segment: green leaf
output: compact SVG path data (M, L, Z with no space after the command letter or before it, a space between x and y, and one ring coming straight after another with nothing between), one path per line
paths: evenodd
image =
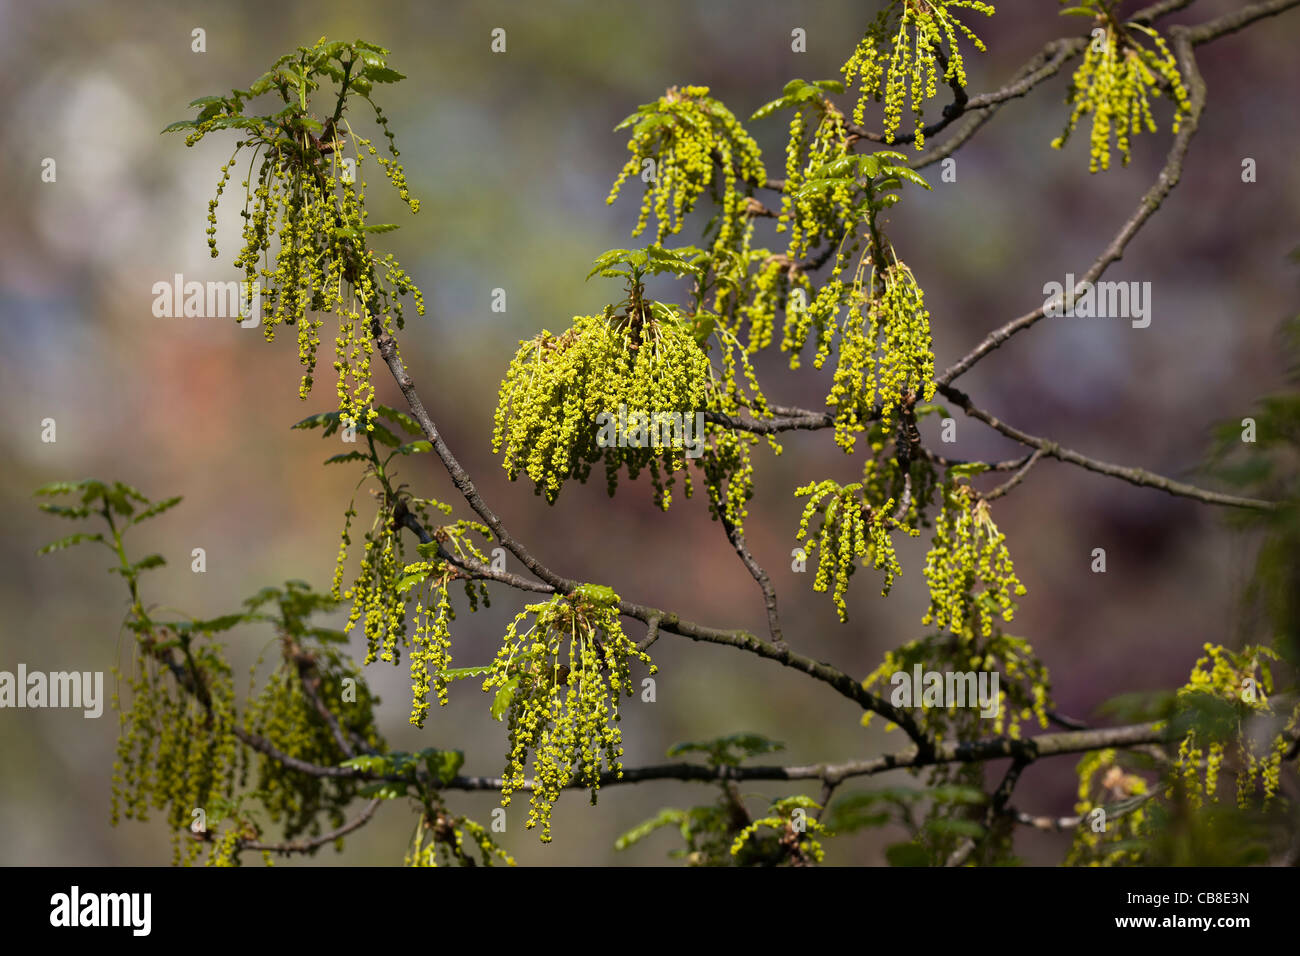
M930 865L930 859L925 849L916 843L908 842L891 845L886 850L886 857L890 866L899 867L925 867Z
M306 418L291 426L294 429L311 429L321 427L325 428L322 437L328 437L338 430L340 423L340 413L336 411L315 414Z
M371 438L386 446L396 449L401 445L401 441L385 426L376 422L372 422L367 433Z
M888 824L891 820L891 814L888 809L875 809L881 801L878 794L868 792L848 795L832 804L823 822L830 830L837 834L846 834L869 828L879 827Z
M502 720L509 709L519 682L519 677L513 677L497 691L490 709L491 716L498 721Z
M182 501L182 497L178 496L152 504L143 511L132 520L132 524L137 524L163 513L178 504Z
M447 680L455 680L486 675L492 670L492 664L448 669L439 672L439 676Z
M616 850L624 850L642 840L658 829L667 826L676 826L680 827L687 818L687 814L683 810L667 808L659 811L656 816L644 821L617 838L614 845Z
M362 787L358 792L361 796L387 800L400 798L408 795L408 783L400 781L381 781Z
M614 605L618 600L618 596L611 587L593 584L582 584L572 592L572 597L587 603L605 606Z
M245 613L233 613L214 618L194 621L189 627L190 631L208 634L217 633L225 631L252 620L264 619L259 615L252 615Z
M905 166L888 166L883 169L887 174L893 176L922 187L928 190L932 189L928 182L921 176L913 170Z
M974 821L957 818L936 818L927 821L924 826L926 830L940 835L947 836L969 837L977 839L985 834L984 827Z
M181 120L170 123L160 131L160 135L171 132L183 129L191 129L196 128L198 124L192 120Z
M673 757L692 752L700 752L708 754L712 764L738 765L742 760L756 755L780 751L784 749L784 744L758 734L741 732L726 736L702 741L693 741L674 744L667 750L667 756Z
M85 533L77 533L52 542L39 549L37 553L41 555L47 554L73 546L86 541L104 542L103 535L98 533L91 534Z
M44 512L71 519L83 519L89 516L91 512L90 507L78 507L76 508L48 503L40 503L39 508Z
M396 224L387 223L383 224L367 225L363 227L363 232L380 234L395 231L400 227Z
M327 464L344 463L354 461L368 461L370 457L358 451L351 451L334 455L324 461L323 464Z
M400 446L396 451L402 454L407 455L415 453L428 452L432 451L433 447L432 442L426 439L410 442Z
M915 406L915 413L918 418L922 418L932 414L938 413L943 417L952 417L945 406L935 403L923 403Z
M65 494L80 490L89 480L81 481L61 481L48 483L40 487L34 492L34 496L49 496Z
M421 430L420 426L409 414L378 403L373 406L379 417L384 418L397 424L410 434L419 434Z
M427 579L431 573L430 571L422 571L413 573L406 574L398 580L396 587L396 592L400 594L404 594Z
M430 774L443 786L449 785L459 773L464 763L464 753L459 750L439 750L430 748L420 752L424 759L425 764Z
M369 65L362 71L362 75L374 82L381 83L395 83L400 81L406 79L405 75L399 72L383 66L375 66Z

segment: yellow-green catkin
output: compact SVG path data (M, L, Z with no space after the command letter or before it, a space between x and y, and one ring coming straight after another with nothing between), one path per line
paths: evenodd
M447 672L452 666L450 623L456 617L448 596L447 585L452 576L449 569L437 577L431 577L429 586L417 603L414 618L416 623L409 659L412 688L412 710L409 723L422 728L430 708L428 697L432 690L441 706L448 703ZM433 566L427 562L418 562L403 569L407 575L433 571Z
M202 843L184 837L194 820L193 810L212 808L215 801L232 797L239 779L241 751L234 735L235 718L233 682L229 668L215 643L196 646L189 651L195 665L188 678L201 684L208 706L179 686L151 650L160 638L146 632L140 636L133 674L123 675L114 668L114 677L127 682L130 706L121 710L121 698L114 694L119 710L119 736L112 780L112 823L125 819L147 822L151 810L162 812L172 834L174 864L194 862L202 849Z
M920 664L923 670L950 673L997 673L999 677L997 708L995 715L987 716L974 706L959 707L954 700L945 707L924 707L915 711L919 726L935 740L972 740L980 737L1004 735L1018 740L1026 723L1033 723L1044 729L1048 726L1047 710L1051 707L1051 682L1048 670L1025 639L1006 634L998 627L987 637L966 637L950 634L935 634L911 641L887 653L883 662L862 683L867 690L888 697L894 687L893 676L902 673L911 676L915 665ZM862 719L862 726L868 726L873 716L869 711Z
M1272 701L1273 685L1271 665L1280 655L1267 646L1249 646L1238 652L1206 642L1204 656L1198 659L1185 686L1178 691L1177 700L1187 708L1195 707L1198 697L1208 697L1227 704L1236 712L1235 730L1227 736L1215 736L1213 730L1193 722L1179 743L1175 774L1192 809L1222 800L1219 784L1226 757L1231 756L1235 783L1235 801L1241 809L1270 804L1279 790L1281 763L1289 745L1288 731L1294 731L1300 718L1300 705L1290 714L1287 728L1261 741L1247 729L1253 717L1276 716ZM1172 780L1166 796L1174 794Z
M336 766L349 757L322 718L305 684L301 658L290 646L288 655L266 680L260 691L251 696L243 715L243 729L269 742L277 751L317 765ZM342 826L363 782L348 778L318 778L290 769L269 755L256 755L254 786L272 823L282 823L286 837L321 834L323 820L333 827ZM369 749L379 749L383 743L374 722L373 709L378 702L364 681L359 669L342 655L314 650L314 694L331 709L342 732Z
M814 814L822 809L821 805L805 794L774 800L766 816L754 820L739 831L729 849L732 858L740 856L762 830L769 829L775 832L785 862L795 865L809 865L824 862L824 849L818 837L834 836Z
M507 719L509 749L503 777L502 806L508 806L515 791L524 788L530 756L533 782L525 828L541 827L541 841L551 840L551 810L563 789L575 782L590 790L592 802L596 801L603 769L621 777L622 737L619 727L619 696L633 694L629 664L634 659L648 665L650 675L656 670L648 655L625 635L620 624L617 595L608 588L584 585L571 594L525 608L510 625L482 689L494 694L493 713ZM520 627L531 615L534 623L521 633Z
M613 185L606 202L613 203L627 178L639 175L647 184L633 236L641 234L653 211L657 224L654 241L661 243L666 236L678 233L702 193L713 187L721 209L712 249L716 252L738 246L745 230L745 198L752 185L767 182L760 151L751 137L726 107L710 96L706 86L671 87L656 103L645 105L617 128L634 127L628 146L631 155ZM720 173L721 187L715 186L715 160Z
M650 471L657 505L667 509L677 473L689 476L686 470L685 424L696 425L696 413L706 410L711 376L708 359L677 312L646 309L632 314L576 317L571 327L558 337L547 331L521 344L501 386L494 420L493 451L503 453L503 464L511 481L522 472L534 482L536 493L554 503L565 480L586 480L594 463L604 458L607 482L612 495L623 465L634 480L644 468ZM609 426L626 414L628 447L621 447ZM676 417L679 427L664 429Z
M918 151L924 147L924 103L938 94L938 81L966 86L965 62L958 43L960 33L982 52L986 46L968 26L957 18L956 11L962 7L992 17L996 8L979 0L893 0L878 15L842 70L847 85L858 84L858 99L852 116L855 124L862 126L867 103L884 101L884 142L893 143L901 123L904 109L909 103L915 118L915 144ZM946 67L941 60L942 55L947 57Z
M367 644L366 665L378 660L399 665L403 646L408 648L412 693L411 723L422 727L430 709L430 692L444 705L448 700L447 681L452 659L450 625L457 617L448 595L452 582L462 580L471 611L477 610L478 604L491 605L485 581L477 581L455 561L486 567L491 561L474 539L492 540L489 529L480 523L462 519L435 527L430 516L435 512L450 516L451 505L432 499L415 498L402 491L389 503L386 485L371 527L367 534L356 578L350 588L342 589L351 542L349 531L356 512L353 502L345 513L345 524L332 582L331 597L352 603L344 631L361 623ZM419 546L424 559L406 564L401 529L395 525L393 515L399 505L408 509L428 532L432 542ZM414 601L414 630L408 634L408 604Z
M827 404L835 413L835 440L848 454L853 452L858 434L874 416L878 402L880 419L886 427L894 420L901 402L910 394L928 402L934 395L934 363L929 316L922 291L909 268L889 251L891 261L881 268L879 281L865 286L861 270L847 296L847 317L841 328L838 360ZM820 348L815 364L820 368L825 354Z
M1003 533L993 523L988 504L966 484L954 482L945 487L943 508L936 524L932 546L928 554L924 571L930 590L930 606L922 622L967 638L990 637L996 620L1011 621L1016 607L1013 599L1027 592L1016 575Z
M782 204L777 226L778 233L789 229L789 239L785 255L790 260L797 260L824 243L840 243L855 221L852 200L855 189L851 183L839 183L829 190L801 193L801 189L815 173L850 153L850 141L846 120L838 108L827 97L823 96L796 112L790 124L786 155L786 185L782 192ZM818 121L808 144L804 142L808 121L805 114L814 111Z
M386 115L366 96L388 141L389 156L380 155L373 142L355 131L345 112L333 128L333 142L312 141L306 130L325 128L295 93L285 93L285 121L269 130L242 118L242 103L199 123L185 139L191 147L209 133L238 123L241 139L231 160L223 166L214 199L209 202L208 241L212 257L219 256L216 239L217 208L240 152L250 151L249 172L241 184L244 192L242 247L233 260L250 288L259 288L263 307L262 328L270 341L281 327L295 327L302 373L300 396L305 399L313 387L325 315L333 314L338 408L345 420L370 431L375 417L371 365L373 350L372 322L389 334L403 326L404 297L414 302L418 314L425 313L421 291L391 254L380 257L367 246L367 235L397 227L368 224L363 163L374 156L389 182L412 212L418 212L420 202L411 196ZM324 41L302 51L305 61L318 55L326 45ZM321 67L312 76L340 77ZM329 102L332 110L339 94L335 89Z
M1094 173L1109 169L1113 141L1125 166L1131 159L1130 137L1145 130L1154 134L1158 128L1151 111L1150 98L1162 96L1162 84L1171 91L1175 106L1172 129L1175 134L1190 111L1189 96L1175 57L1163 37L1150 27L1134 23L1121 24L1108 18L1105 26L1097 28L1074 75L1067 98L1072 110L1063 133L1050 143L1054 149L1062 149L1082 117L1092 115L1089 170ZM1145 34L1153 44L1149 48L1138 41L1137 33Z
M840 620L847 621L847 606L844 596L859 559L866 565L885 572L881 595L887 596L895 579L902 571L892 542L891 531L901 529L914 537L919 531L903 526L895 516L896 502L891 498L873 507L862 498L863 485L855 483L843 487L832 481L826 480L796 488L795 497L808 496L796 536L807 553L818 552L818 563L813 586L815 592L830 591ZM816 535L809 535L809 528L814 515L820 515L821 523Z

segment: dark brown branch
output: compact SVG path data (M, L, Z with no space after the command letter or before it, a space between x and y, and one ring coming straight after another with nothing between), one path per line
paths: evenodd
M1126 748L1168 741L1172 732L1153 723L1112 728L1044 734L1033 737L1014 739L1006 736L963 742L945 742L937 745L929 755L919 754L915 749L842 763L798 766L711 766L687 763L666 764L624 769L621 776L608 772L601 775L601 786L621 785L653 780L673 780L712 783L724 781L780 781L817 780L837 786L850 778L874 775L902 768L918 768L953 763L973 763L1007 757L1026 764L1039 759L1109 748ZM456 777L445 789L474 791L500 789L503 783L499 777ZM575 781L570 788L583 789L583 784ZM530 779L522 789L532 789L534 784Z
M992 472L1012 471L1023 467L1032 456L1033 452L1028 453L1018 458L994 462L978 462L945 457L922 446L921 453L928 461L940 467L947 468L964 465L978 464L985 465L984 470Z
M755 434L774 434L786 431L799 430L817 430L834 427L834 418L831 413L800 410L798 414L781 416L770 419L745 418L712 411L705 412L705 421L739 431L749 432Z
M1206 101L1206 89L1184 28L1174 27L1170 32L1189 93L1189 111L1172 143L1165 163L1153 184L1143 196L1137 207L1106 248L1078 282L1074 291L1096 282L1110 265L1122 257L1129 242L1160 206L1181 178L1183 164L1193 136L1197 131ZM941 386L949 384L1013 335L1035 324L1046 315L1045 303L1034 310L1005 324L992 332L974 348L945 371L936 381Z
M1300 0L1267 0L1267 2L1258 3L1237 10L1193 27L1183 28L1188 41L1194 45L1202 44L1237 31L1260 19L1276 15L1299 6Z
M1029 471L1045 453L1044 449L1038 447L1030 455L1028 459L1024 464L1011 478L988 493L981 496L985 502L994 500L1005 495L1023 480Z
M965 413L1024 445L1037 449L1047 456L1094 472L1123 480L1138 486L1154 488L1176 496L1185 497L1205 503L1260 510L1273 510L1278 506L1272 502L1209 491L1141 469L1116 465L1090 458L1045 439L1026 433L999 420L989 413L973 405L968 396L952 386L943 386L940 390L947 398L962 408Z
M963 865L983 840L987 840L992 834L993 829L1006 811L1006 807L1023 771L1028 762L1018 759L1013 761L991 798L983 816L982 825L984 829L983 835L978 839L971 837L966 838L948 858L946 865L951 867Z
M383 800L378 797L369 803L357 817L335 829L319 836L303 840L269 843L253 840L239 839L235 849L236 853L247 850L271 852L287 856L294 853L311 853L318 849L343 837L367 824L377 811ZM187 830L193 839L211 843L211 833L197 834Z
M723 502L717 502L716 512L728 539L741 561L758 585L763 596L765 609L768 619L769 633L775 646L782 647L786 646L781 629L776 594L768 574L756 560L748 549L743 534L727 515Z
M832 666L792 652L787 645L766 642L742 629L726 630L708 627L684 620L674 613L620 599L619 609L622 614L648 623L653 616L660 619L660 629L699 641L735 647L803 672L831 686L841 694L898 726L924 751L928 750L928 740L911 715L866 690L861 682ZM507 531L499 517L482 499L472 481L446 444L427 411L397 352L396 341L375 318L372 322L372 334L378 349L404 396L417 423L440 459L458 490L503 546L521 560L528 569L557 592L568 595L582 583L563 577L546 566Z

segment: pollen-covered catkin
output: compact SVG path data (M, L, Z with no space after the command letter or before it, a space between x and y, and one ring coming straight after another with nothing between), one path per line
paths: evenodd
M575 781L589 790L594 804L603 770L622 776L619 698L633 693L629 663L635 659L656 670L649 657L622 632L617 595L609 588L584 584L568 596L558 596L545 603L527 606L511 623L482 688L495 694L492 713L507 718L509 751L503 777L502 806L508 806L515 791L524 788L530 756L534 783L525 828L541 827L541 841L551 840L551 811L562 790ZM521 633L519 628L531 615L534 623Z
M930 590L930 606L922 622L967 638L992 636L995 619L1011 621L1016 607L1013 598L1024 594L1026 590L1015 574L1005 538L992 521L988 505L968 485L955 482L945 487L943 509L936 524L933 541L924 570Z
M1175 134L1190 111L1190 99L1175 57L1162 36L1144 24L1111 22L1088 45L1082 62L1075 72L1067 98L1072 108L1063 133L1050 143L1055 150L1063 147L1081 119L1092 114L1089 169L1094 173L1109 169L1112 139L1125 166L1131 161L1130 138L1144 130L1154 133L1157 129L1149 99L1162 96L1162 83L1171 91L1175 106L1172 129ZM1138 41L1138 33L1147 35L1153 45L1149 48Z
M909 103L915 118L915 145L921 151L925 141L923 114L925 101L936 96L939 79L946 84L966 85L965 62L958 43L960 33L982 52L986 45L955 14L962 7L991 17L995 11L993 5L977 0L892 0L878 15L842 71L847 84L858 83L858 100L853 113L853 122L862 127L867 103L884 99L884 142L894 143L904 109Z

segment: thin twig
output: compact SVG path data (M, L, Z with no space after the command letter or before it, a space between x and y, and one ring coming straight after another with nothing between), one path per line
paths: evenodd
M1090 458L1058 444L1022 431L999 420L989 413L973 405L969 397L954 387L944 386L939 390L950 400L962 408L965 413L1024 445L1041 450L1043 454L1097 473L1121 479L1135 485L1159 489L1173 495L1193 499L1204 503L1259 510L1273 510L1278 507L1274 502L1213 492L1167 478L1144 469L1121 466Z

